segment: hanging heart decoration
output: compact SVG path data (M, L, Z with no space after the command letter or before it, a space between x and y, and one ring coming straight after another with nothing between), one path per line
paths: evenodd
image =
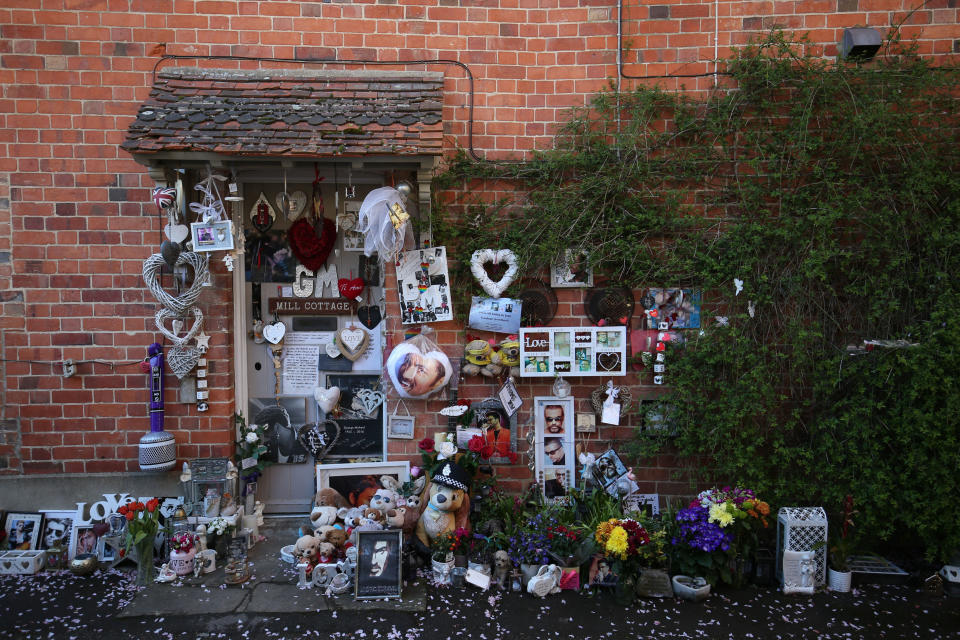
M597 364L599 369L608 372L618 371L621 366L621 358L619 353L613 352L602 352L597 355Z
M182 252L182 248L180 244L169 240L166 240L161 243L160 253L169 267L172 268L176 265L176 262Z
M372 330L382 321L382 317L380 307L376 305L364 305L357 308L357 315L360 322L363 325L368 329Z
M293 254L304 266L313 271L319 270L326 262L336 240L337 232L334 223L326 218L322 218L322 228L319 236L313 225L305 217L301 217L293 223L287 233L289 246Z
M590 397L591 406L595 414L602 415L602 407L607 391L607 386L599 386L591 392ZM621 413L625 412L632 400L632 394L628 387L619 386L614 388L617 390L616 403L621 405Z
M471 258L471 272L483 289L490 297L499 298L502 293L513 281L517 274L518 268L515 254L511 250L502 249L498 250L488 249L474 251ZM499 263L504 261L507 265L507 269L499 281L495 283L491 280L484 267L487 262Z
M197 364L202 354L200 350L196 347L191 345L175 345L167 351L165 359L167 367L181 380L192 371Z
M355 362L363 355L369 343L369 336L366 331L358 327L343 328L336 334L337 340L337 344L342 354L348 359Z
M263 329L263 335L265 340L271 344L277 345L283 340L286 330L285 325L281 320L273 323L265 325Z
M178 255L175 265L186 265L192 267L194 274L193 281L188 290L175 297L166 292L159 284L158 278L161 267L167 262L162 254L153 254L144 261L142 275L148 289L164 307L173 311L180 315L186 314L187 310L193 306L201 294L203 287L209 276L207 255L194 252L183 252Z
M346 279L348 278L340 278L338 281L338 289L342 297L350 299L357 299L364 290L364 282L362 278Z
M297 438L302 447L311 453L318 463L337 443L341 434L341 427L335 420L325 420L318 423L305 424L298 429Z
M166 321L178 318L179 314L167 308L163 308L157 311L155 315L155 323L159 331L172 342L174 346L182 346L194 339L202 327L203 315L202 311L197 307L192 307L190 310L194 317L194 322L184 337L180 337L173 331L168 330L165 325Z
M166 224L163 230L165 236L171 241L177 243L181 243L190 236L190 229L186 225L178 224Z
M251 221L254 227L262 233L270 229L275 221L276 213L273 207L268 200L262 191L254 204L250 212Z
M363 411L366 416L372 416L379 406L384 402L386 397L383 392L370 389L360 389L355 393L351 406L354 409Z
M334 386L329 388L318 387L314 389L314 397L320 409L326 414L331 413L336 407L340 399L341 393L338 387Z

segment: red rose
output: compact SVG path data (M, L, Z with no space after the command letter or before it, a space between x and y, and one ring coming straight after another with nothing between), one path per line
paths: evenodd
M132 521L133 520L135 516L134 512L130 511L128 511L125 515L125 516L128 521Z
M516 464L518 460L518 456L515 452L511 451L507 453L507 459L508 457L510 463L512 464Z
M470 451L480 453L484 445L484 439L479 436L473 436L468 442L468 448Z
M458 405L463 406L469 407L471 403L469 400L465 399L459 399L457 402Z
M425 438L418 443L418 448L427 453L432 453L434 450L434 441L429 438Z
M490 457L494 455L494 449L492 445L487 444L482 447L480 452L480 456L485 459Z

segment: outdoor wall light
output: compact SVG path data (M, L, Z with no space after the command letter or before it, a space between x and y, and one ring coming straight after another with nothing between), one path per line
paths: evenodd
M870 27L854 27L844 29L840 47L840 55L841 59L864 62L872 59L879 49L882 42L882 36L878 30Z

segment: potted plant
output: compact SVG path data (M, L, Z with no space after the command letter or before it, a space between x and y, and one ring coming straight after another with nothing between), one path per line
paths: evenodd
M434 581L440 584L451 584L450 580L451 572L455 565L454 555L460 546L460 539L455 531L449 531L436 537L431 543L431 564L433 572Z
M853 545L853 536L850 530L853 525L852 517L856 513L853 509L853 500L852 495L847 495L844 502L844 510L840 536L835 539L828 549L828 583L831 591L847 593L851 590L852 572L849 564L849 560Z
M189 575L194 571L197 537L194 533L185 531L174 534L170 539L170 559L169 568L179 576Z
M546 514L538 513L529 518L511 534L508 534L507 543L507 551L514 565L520 567L522 576L522 585L528 584L530 579L535 576L541 566L550 564L551 560L548 553L550 549L550 540L547 536L547 526L552 522Z
M227 555L229 541L236 527L231 524L223 517L216 517L207 526L208 548L213 548L216 552L219 559L224 560Z

